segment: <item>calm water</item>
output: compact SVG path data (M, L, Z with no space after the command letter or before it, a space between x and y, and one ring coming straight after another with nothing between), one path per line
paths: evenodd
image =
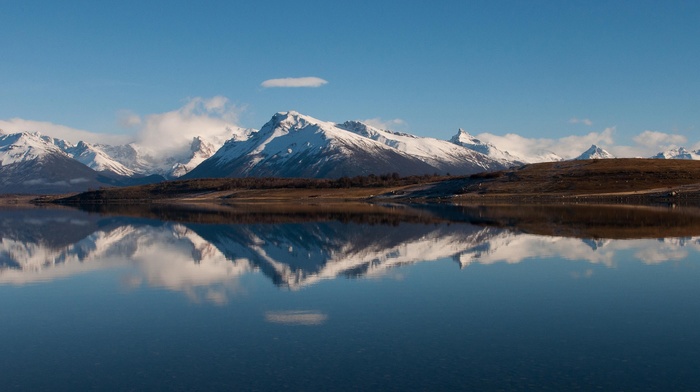
M0 320L0 390L11 390L431 390L696 390L700 382L700 236L664 237L664 230L678 234L673 227L657 228L659 238L636 239L613 230L615 239L564 237L541 233L590 230L541 224L535 229L478 212L458 222L424 219L374 219L371 223L329 215L308 219L245 219L228 223L186 218L169 221L64 210L0 210Z

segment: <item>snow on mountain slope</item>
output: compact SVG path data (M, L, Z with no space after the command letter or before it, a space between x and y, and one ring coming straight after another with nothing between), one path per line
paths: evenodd
M500 150L493 144L481 141L464 130L460 128L457 134L450 139L451 143L458 145L483 154L504 164L510 166L518 165L524 163L522 159L511 154L509 152Z
M128 168L121 163L109 156L103 149L104 146L100 145L93 145L80 141L76 146L66 146L64 149L65 152L78 161L99 172L109 172L123 176L132 176L137 173L133 170Z
M338 177L397 172L401 175L444 173L449 171L454 174L467 174L498 167L498 163L484 156L461 152L457 153L456 147L448 147L436 140L370 130L377 140L362 134L348 124L340 126L291 111L278 113L260 130L244 141L229 141L219 151L188 174L186 178L257 176L336 178ZM439 157L434 149L454 155Z
M612 159L616 157L604 149L603 149L593 144L590 148L574 159L575 160L601 159Z
M37 133L30 133L26 132L0 136L0 193L32 193L36 194L69 192L86 190L90 187L95 187L103 185L98 179L98 173L67 155L51 138L45 137Z
M542 150L530 155L521 155L518 157L526 163L532 163L553 162L562 161L565 159L555 153L551 151L546 150Z
M196 167L204 161L215 154L218 149L215 145L206 141L200 137L196 137L192 142L191 147L190 145L191 156L189 160L175 163L169 173L170 177L181 177Z
M5 135L0 135L0 165L4 166L39 159L54 154L61 156L66 156L60 148L52 143L49 138L44 138L40 133L33 133L24 132Z
M179 148L171 151L164 152L136 143L131 143L126 145L114 146L100 145L99 149L107 156L135 174L142 175L150 175L154 174L161 175L167 178L176 178L185 174L213 155L216 151L228 141L241 141L246 140L256 131L248 128L237 128L227 127L221 134L195 137Z
M657 159L675 159L696 160L700 160L700 150L689 151L683 147L679 147L681 148L676 148L667 150L663 152L659 152L656 156L651 157Z
M337 127L380 142L398 150L417 157L444 171L459 171L461 166L466 165L478 166L485 170L501 169L508 165L512 162L487 155L480 151L473 150L452 142L447 141L378 129L357 121L348 121L342 124L338 124Z

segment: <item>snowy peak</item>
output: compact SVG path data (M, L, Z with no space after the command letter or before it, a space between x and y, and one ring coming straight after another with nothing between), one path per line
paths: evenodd
M289 111L285 112L277 112L263 128L269 127L275 129L279 129L288 131L291 130L299 130L311 125L320 124L324 122L315 118L305 115L295 111Z
M206 141L201 137L194 137L190 147L190 154L189 159L185 159L181 162L175 163L170 171L169 176L174 178L181 177L196 167L204 161L215 154L217 149L213 144Z
M462 128L459 128L457 134L450 139L452 143L476 150L485 154L488 153L489 148L494 146L488 143L483 142L470 134Z
M494 159L502 161L508 165L520 164L524 162L524 160L511 154L507 151L503 151L499 149L491 143L481 141L460 127L457 134L450 139L451 143L455 144L480 153Z
M100 145L93 145L80 141L77 145L71 146L65 143L63 145L63 150L74 159L84 164L94 170L100 172L109 172L123 176L132 176L137 173L133 170L128 168L121 163L111 157L104 151Z
M459 172L459 165L473 165L480 166L482 170L499 169L510 165L513 161L500 157L492 156L470 149L466 149L461 146L451 142L427 137L421 137L409 134L378 129L357 121L350 121L337 125L340 128L381 143L407 154L417 157L425 162L441 169L446 172ZM444 168L447 164L457 168L457 170Z
M602 159L611 159L615 158L615 156L603 149L595 145L591 145L591 147L573 160L577 160Z
M700 150L689 151L683 147L671 149L661 152L651 158L660 159L675 159L696 160L700 160Z
M69 156L59 147L54 139L35 133L24 132L0 136L0 193L23 193L38 194L83 191L91 187L102 185L97 179L98 173Z
M3 166L29 161L40 160L47 156L52 154L65 155L62 150L47 138L38 133L21 132L7 135L0 135L0 164Z
M397 173L401 175L431 174L436 173L470 174L487 170L496 170L506 167L502 162L446 141L377 129L357 121L350 121L340 124L324 121L292 111L276 113L260 130L244 141L229 141L213 156L192 171L189 178L208 177L268 176L329 178L372 174Z
M190 150L194 155L205 156L211 156L215 151L214 146L210 143L209 143L202 139L203 138L199 136L194 138L190 146Z

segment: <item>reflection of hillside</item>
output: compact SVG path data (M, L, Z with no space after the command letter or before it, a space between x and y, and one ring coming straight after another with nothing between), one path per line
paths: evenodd
M384 224L395 225L402 222L425 223L433 223L446 222L445 218L438 217L425 208L416 208L405 205L379 205L355 202L324 202L319 204L267 203L220 204L197 203L193 204L162 204L158 203L132 204L87 204L78 206L82 210L111 216L146 218L187 223L216 224L258 224L265 223L274 224L278 223L336 221L369 224Z
M298 221L282 223L218 224L164 222L159 220L96 215L78 211L32 210L28 212L0 212L0 283L21 284L70 276L97 269L124 268L131 270L125 282L132 286L143 284L182 291L194 297L223 302L227 292L236 288L239 275L260 271L278 286L296 289L325 279L380 276L395 266L442 259L454 259L462 268L472 264L513 263L536 258L562 258L614 266L620 254L629 255L647 264L683 259L692 250L700 250L700 237L671 238L662 240L618 240L581 238L531 234L498 227L511 225L526 232L529 226L517 226L518 218L506 224L495 224L494 212L460 213L463 220L479 223L449 222L443 217L456 214L452 207L436 212L430 224L389 220L390 224L372 224L325 219L320 221Z
M507 228L523 232L541 235L583 238L629 239L644 238L687 237L700 236L700 208L679 208L640 206L608 205L585 205L563 204L561 205L535 205L459 206L447 205L437 209L432 209L433 213L445 219L464 220L477 224Z

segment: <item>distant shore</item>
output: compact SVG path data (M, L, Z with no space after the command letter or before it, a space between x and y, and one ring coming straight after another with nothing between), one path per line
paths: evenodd
M534 164L497 172L487 172L463 177L431 176L419 176L408 178L393 176L373 176L325 180L303 179L209 179L174 181L142 186L106 188L73 195L53 195L37 197L8 195L2 198L1 205L15 205L20 203L95 204L192 203L334 203L365 201L405 203L428 202L444 202L458 204L534 204L591 203L622 204L677 204L700 205L700 161L633 159L602 159L594 160L553 162Z

